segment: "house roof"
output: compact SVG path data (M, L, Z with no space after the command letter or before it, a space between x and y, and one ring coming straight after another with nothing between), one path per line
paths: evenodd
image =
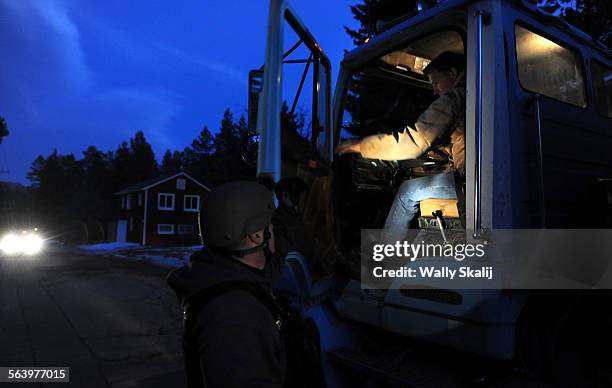
M115 195L121 195L136 192L143 191L173 179L179 176L183 176L189 179L206 190L210 191L210 188L204 185L194 178L184 172L179 172L179 173L169 176L160 177L140 182L136 184L123 189L115 193Z

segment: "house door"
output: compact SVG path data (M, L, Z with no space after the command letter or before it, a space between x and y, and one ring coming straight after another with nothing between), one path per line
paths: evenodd
M119 242L126 242L127 228L127 220L118 220L117 227L116 241Z

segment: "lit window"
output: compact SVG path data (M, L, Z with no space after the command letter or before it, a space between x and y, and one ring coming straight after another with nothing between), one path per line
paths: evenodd
M179 190L185 190L185 179L177 179L176 184L176 188Z
M192 224L179 224L178 227L178 234L181 235L194 235L195 233L195 226Z
M160 235L171 235L175 233L174 224L158 224L157 227L157 233Z
M185 195L184 198L184 210L187 212L195 212L199 211L199 203L200 197L197 195Z
M612 69L609 68L597 62L593 61L591 64L593 87L595 107L596 111L606 117L612 118Z
M126 197L126 209L129 210L131 209L131 194L127 194Z
M158 193L158 209L161 210L174 210L174 199L175 195L174 194L166 193Z
M576 52L570 50L517 24L515 28L516 42L516 50L518 66L518 74L521 85L527 90L581 107L586 107L586 97L582 63L580 55Z

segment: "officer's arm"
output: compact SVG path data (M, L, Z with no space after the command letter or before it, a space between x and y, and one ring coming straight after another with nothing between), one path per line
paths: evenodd
M208 387L251 387L264 388L281 387L284 375L284 355L276 328L271 321L270 312L252 296L242 291L236 291L224 295L214 300L199 313L195 328L202 373Z

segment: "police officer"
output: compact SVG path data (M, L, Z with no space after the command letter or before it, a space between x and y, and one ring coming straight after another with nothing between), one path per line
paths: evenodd
M282 387L285 378L286 354L281 335L281 321L271 306L271 280L280 274L282 262L280 255L275 255L275 237L271 222L274 211L274 205L271 191L259 184L252 182L233 182L213 189L203 200L200 215L200 224L204 249L194 254L187 265L170 273L168 283L177 294L184 308L185 317L184 350L188 387Z

